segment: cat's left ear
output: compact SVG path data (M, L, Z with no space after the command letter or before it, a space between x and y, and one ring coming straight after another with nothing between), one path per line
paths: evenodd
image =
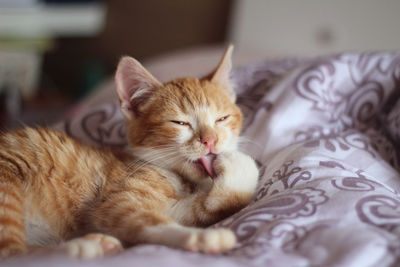
M140 106L147 101L154 90L159 88L163 85L155 78L134 58L126 56L121 59L118 65L115 77L116 85L121 107L121 110L127 119L131 119L138 115Z
M233 85L230 78L232 67L232 58L233 46L234 45L230 44L225 51L225 52L217 67L211 74L204 78L211 80L209 81L216 83L217 83L221 86L227 91L231 98L234 103L236 99L236 95L234 91Z

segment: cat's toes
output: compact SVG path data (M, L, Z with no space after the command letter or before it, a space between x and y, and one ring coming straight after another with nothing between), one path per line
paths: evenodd
M104 253L104 255L112 254L123 250L123 247L120 241L116 238L112 236L99 233L93 233L85 236L86 239L96 242L101 245Z
M212 254L221 253L229 250L233 248L236 244L236 237L232 231L228 229L224 229L220 228L221 229L208 229L193 233L190 233L186 239L185 246L187 249L193 252L200 252Z
M97 234L89 234L83 237L73 239L63 244L62 247L70 257L82 259L89 259L102 257L106 255L112 254L124 250L119 240L113 237L108 235L101 234L95 233Z

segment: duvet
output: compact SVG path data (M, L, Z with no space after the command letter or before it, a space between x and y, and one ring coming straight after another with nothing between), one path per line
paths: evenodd
M215 225L231 228L237 235L239 243L232 251L221 255L206 255L152 245L143 245L130 248L115 256L91 261L77 261L58 254L35 255L1 262L0 266L164 266L388 266L400 266L400 53L359 53L355 54L342 54L315 58L268 61L236 68L233 77L238 95L238 103L245 115L242 150L250 154L259 164L260 176L256 195L251 204L239 212ZM54 126L89 144L122 148L126 145L122 119L116 99L111 99L107 102L81 110L76 114Z

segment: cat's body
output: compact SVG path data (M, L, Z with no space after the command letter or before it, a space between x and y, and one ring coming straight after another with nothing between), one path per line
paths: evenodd
M119 160L111 151L97 149L80 143L57 131L27 128L4 134L0 139L0 253L1 257L28 251L33 246L51 246L63 242L60 248L75 256L90 258L120 249L119 239L125 245L144 243L161 244L196 251L215 253L231 249L235 244L235 235L228 229L201 229L239 210L251 201L257 181L258 172L253 160L237 150L237 141L243 117L234 102L234 95L229 83L230 59L231 47L216 70L209 78L199 79L190 78L178 79L162 84L149 74L138 62L131 58L122 58L117 71L116 80L122 111L126 118L127 137L131 144L133 159L126 162ZM93 235L87 233L102 233Z

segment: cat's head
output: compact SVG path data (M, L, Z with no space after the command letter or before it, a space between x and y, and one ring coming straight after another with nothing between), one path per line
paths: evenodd
M240 131L242 126L242 113L235 104L235 96L230 79L232 46L229 46L217 67L211 74L201 79L193 78L184 78L176 79L166 83L161 83L155 78L137 61L129 56L121 59L116 74L116 84L122 111L126 119L127 137L135 155L145 160L178 173L193 181L200 181L212 175L211 163L213 158L222 152L236 150Z

